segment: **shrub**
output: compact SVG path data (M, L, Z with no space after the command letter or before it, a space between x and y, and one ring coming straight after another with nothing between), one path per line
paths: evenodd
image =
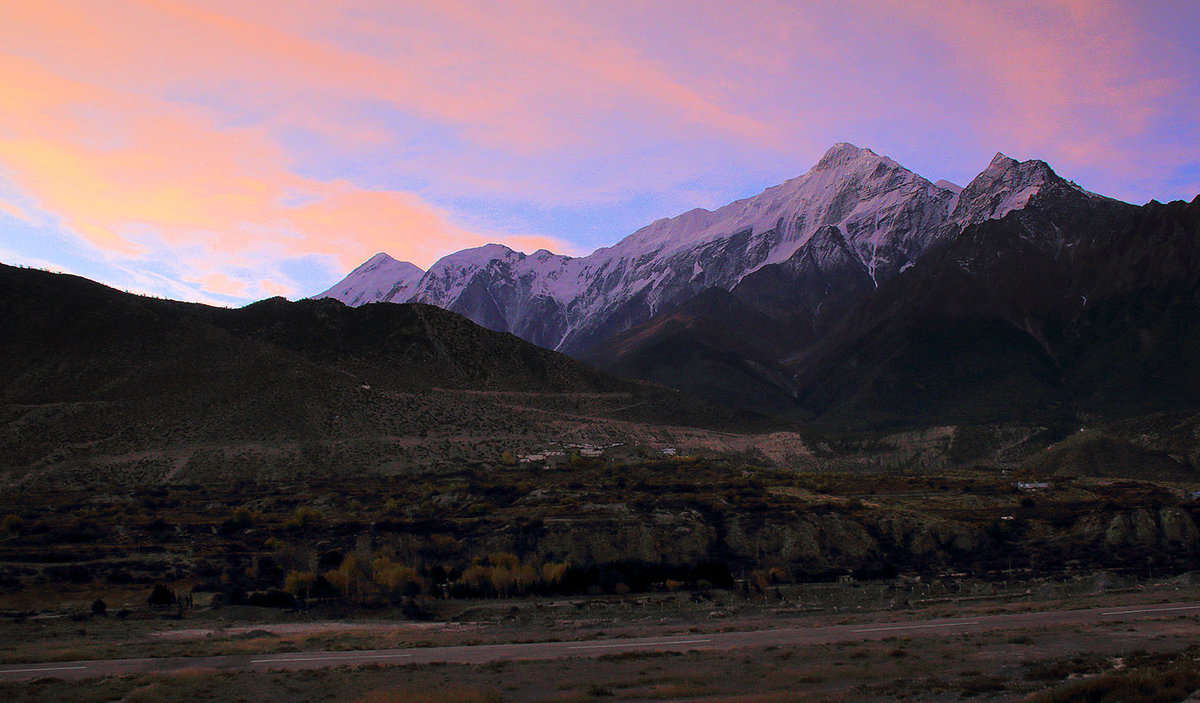
M508 569L515 569L519 563L519 559L516 555L509 552L499 552L488 555L488 561L492 567Z
M286 521L283 526L286 529L299 529L307 527L313 524L321 517L319 512L315 509L309 506L299 506L294 512L291 518Z
M235 511L231 519L233 525L240 529L245 529L252 526L255 522L255 516L247 507L238 507Z
M19 531L23 524L23 520L19 515L13 514L9 514L4 517L2 521L0 521L0 534L7 534Z
M357 703L501 703L505 698L494 692L475 689L450 689L425 692L417 692L406 690L379 690L367 692L354 701Z
M438 553L447 553L454 554L461 550L462 547L461 542L452 535L443 533L436 533L429 536L428 540L430 549Z
M256 592L249 595L246 600L247 604L252 606L276 608L295 608L297 605L297 600L293 594L281 591L275 591L273 590L260 593Z
M1080 681L1034 695L1028 699L1029 703L1167 703L1184 699L1193 691L1200 687L1200 673L1188 668L1181 668L1168 671L1141 671L1125 673L1111 673Z

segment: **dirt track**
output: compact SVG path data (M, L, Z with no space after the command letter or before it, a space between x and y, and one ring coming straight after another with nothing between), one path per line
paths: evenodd
M1200 614L1200 602L1183 602L1151 605L1111 606L1100 608L901 621L883 620L845 625L805 627L802 620L795 621L790 627L764 630L601 640L350 651L317 651L256 655L77 661L0 666L0 680L26 680L46 677L75 678L114 676L136 673L166 673L188 669L237 670L297 670L360 664L381 664L482 663L513 660L547 660L608 655L625 652L651 652L800 646L901 637L923 637L1035 628L1074 627L1116 622L1141 622L1141 628L1152 629L1154 620L1187 618L1187 624L1200 634L1200 624L1194 617Z

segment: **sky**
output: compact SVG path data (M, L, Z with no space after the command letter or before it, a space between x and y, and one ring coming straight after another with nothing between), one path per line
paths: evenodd
M848 141L890 157L923 176L966 184L999 151L1021 160L1037 157L1087 189L1131 202L1191 200L1200 189L1200 1L1070 0L785 0L509 0L287 0L0 0L0 262L82 275L134 293L235 306L270 296L304 297L322 291L379 250L426 268L443 254L495 241L526 252L541 248L577 256L614 243L647 223L697 207L715 208L806 172L834 142Z

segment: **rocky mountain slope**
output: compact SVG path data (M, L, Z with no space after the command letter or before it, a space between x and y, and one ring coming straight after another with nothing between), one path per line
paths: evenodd
M1082 197L1061 187L1032 198L1027 206L1000 219L978 223L930 251L914 268L867 299L815 348L792 364L803 390L799 403L826 419L864 424L912 421L983 421L1004 418L1127 416L1145 412L1197 407L1200 402L1200 367L1193 352L1200 338L1200 200L1136 207Z
M771 413L789 415L798 389L793 380L794 373L781 362L791 348L789 342L805 336L805 328L784 329L784 323L720 288L708 288L671 311L610 338L582 356L582 360L601 366L610 372L627 377L649 379L719 403Z
M744 276L731 293L767 317L762 326L773 335L776 351L770 361L799 371L804 367L798 363L863 301L890 298L896 289L888 284L941 245L957 239L963 231L1039 202L1059 201L1062 216L1081 209L1120 207L1116 202L1089 193L1058 177L1045 163L1034 161L1019 163L998 153L986 169L947 203L947 217L927 239L924 248L913 247L912 259L896 270L874 272L838 226L823 226L787 260L764 266ZM749 344L742 348L744 356L726 356L725 373L736 367L753 370L743 375L743 388L736 396L698 376L680 384L647 362L631 369L626 357L646 357L646 351L662 345L652 330L662 329L657 317L597 345L583 357L601 367L682 387L704 397L806 420L825 410L804 402L817 378L796 379L787 373L792 396L784 403L777 402L780 373L760 363L764 351ZM744 315L734 319L717 309L705 312L707 329L718 330L706 338L687 340L686 345L706 348L746 324Z

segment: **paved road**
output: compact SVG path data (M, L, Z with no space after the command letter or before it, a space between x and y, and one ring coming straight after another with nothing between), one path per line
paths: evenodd
M145 673L168 673L185 669L237 670L296 670L359 664L407 664L458 663L479 664L504 660L539 660L595 656L624 652L655 652L813 645L899 637L935 636L1037 627L1094 625L1098 623L1200 615L1199 602L1177 603L933 619L745 631L588 641L577 641L349 651L316 651L252 655L76 661L0 666L0 680L21 680L45 677L78 678Z

